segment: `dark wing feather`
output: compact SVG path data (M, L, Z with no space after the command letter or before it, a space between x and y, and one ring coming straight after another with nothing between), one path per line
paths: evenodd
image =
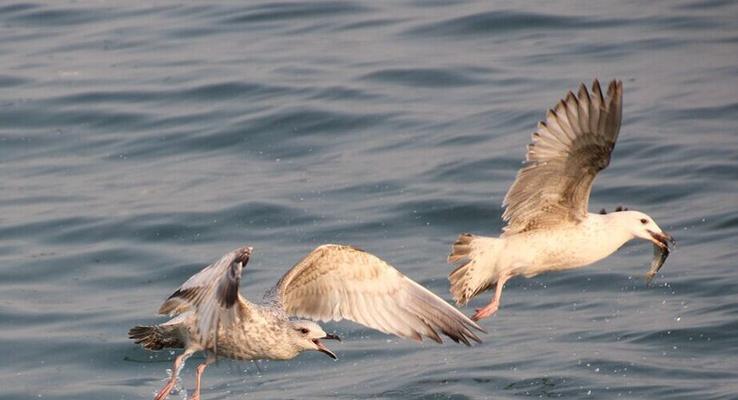
M191 277L174 292L160 307L159 313L173 316L189 311L193 311L196 318L198 331L196 334L201 344L214 348L214 342L219 321L232 318L237 311L234 305L239 301L244 307L249 304L239 296L239 287L242 270L244 266L248 261L252 248L244 247L229 252L218 260Z

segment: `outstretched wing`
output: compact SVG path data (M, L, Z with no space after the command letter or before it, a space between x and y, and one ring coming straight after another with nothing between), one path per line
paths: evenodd
M347 319L388 334L420 340L425 336L437 342L442 342L439 333L445 334L455 341L470 344L469 339L481 342L472 329L483 331L479 326L453 307L385 262L371 254L349 246L327 244L316 248L282 277L276 288L276 293L283 308L290 315L324 321Z
M598 172L607 167L620 130L622 109L622 81L612 81L609 85L606 100L602 94L599 82L594 80L591 95L582 83L576 96L571 92L547 113L546 120L539 123L537 131L532 134L532 143L528 145L525 164L519 171L503 202L503 219L509 223L504 229L506 234L517 233L570 222L576 223L586 217L592 184Z
M239 287L242 270L248 261L252 250L252 247L243 247L225 254L221 259L210 265L191 277L174 292L162 305L159 310L160 314L176 315L189 311L193 311L196 318L198 330L195 334L199 342L209 348L215 348L215 340L217 336L217 329L219 321L227 320L234 317L238 306L247 306L246 302L240 297Z

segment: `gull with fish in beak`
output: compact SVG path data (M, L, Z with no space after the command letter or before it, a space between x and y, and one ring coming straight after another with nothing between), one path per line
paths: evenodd
M441 333L454 341L470 345L470 341L481 342L474 330L485 332L478 325L440 298L374 255L350 246L328 244L319 246L289 270L265 296L261 304L253 304L239 293L241 274L252 253L252 247L244 247L231 251L187 280L160 307L159 312L174 318L159 325L134 327L129 332L130 338L147 349L184 348L184 352L175 358L170 378L154 399L164 400L175 386L180 369L192 354L199 351L206 352L206 360L196 367L195 387L191 400L200 400L200 379L206 367L220 357L242 360L290 360L306 350L322 352L333 359L338 358L321 340L340 340L338 336L326 333L317 323L307 320L294 320L289 317L307 318L323 321L347 319L388 334L420 341L424 336L441 344Z
M489 289L495 288L491 302L487 306L477 309L471 319L478 320L494 315L499 306L503 287L510 278L517 276L532 277L541 273L583 267L607 257L628 241L638 238L650 241L654 244L654 258L646 278L649 283L669 255L669 244L675 242L649 216L641 212L624 210L612 213L588 213L588 204L592 185L598 173L607 167L620 130L622 111L622 82L612 80L604 97L599 82L595 79L590 93L582 83L576 95L571 92L547 113L545 121L540 122L527 149L526 160L503 201L504 212L501 218L508 223L499 238L461 234L453 245L447 261L460 264L449 276L451 291L458 305L464 305L474 296Z

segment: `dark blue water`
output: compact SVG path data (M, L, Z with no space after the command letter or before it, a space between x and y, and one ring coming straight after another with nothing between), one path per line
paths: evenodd
M0 11L0 399L146 399L161 386L172 355L145 352L125 337L132 324L155 322L159 303L192 273L230 249L247 244L256 247L241 290L256 299L302 256L324 242L351 243L377 254L448 300L446 253L459 232L496 235L502 226L500 203L521 162L529 136L546 110L581 81L623 79L625 89L624 123L611 165L595 182L591 209L623 205L646 212L680 241L652 288L642 280L652 254L649 243L633 243L591 268L510 281L499 314L483 324L489 332L480 346L418 344L386 336L349 323L328 324L346 339L335 347L337 363L316 352L288 362L237 363L223 360L204 375L205 399L386 399L559 398L738 399L738 130L738 7L734 1L587 2L512 2L454 1L264 3L120 6L113 2L2 3ZM182 373L185 387L192 389L192 364ZM485 304L486 294L471 305Z

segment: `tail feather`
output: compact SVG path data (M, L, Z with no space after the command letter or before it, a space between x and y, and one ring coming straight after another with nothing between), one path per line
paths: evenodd
M130 329L128 333L130 338L134 340L136 344L140 344L145 348L151 350L160 350L164 348L180 348L184 347L184 343L176 332L170 328L170 329L159 325L155 326L137 326Z
M454 263L458 262L462 263L449 274L450 290L458 306L464 305L476 295L491 288L495 282L494 263L497 257L500 239L473 235L474 234L465 233L460 235L452 246L452 250L448 257L448 263Z
M470 245L475 235L468 233L464 233L458 236L456 242L452 246L452 250L448 257L447 261L450 263L454 263L463 259L467 257L471 251L471 247Z

